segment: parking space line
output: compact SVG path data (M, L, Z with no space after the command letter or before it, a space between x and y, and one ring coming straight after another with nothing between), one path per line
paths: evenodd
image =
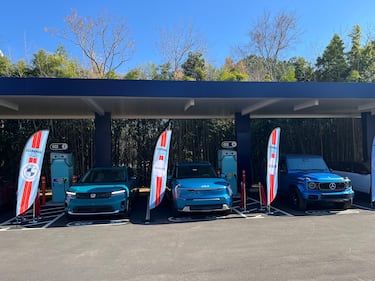
M66 214L64 213L62 213L54 219L52 220L44 226L41 228L44 228L42 229L47 228L52 224L58 220L63 216Z
M239 211L235 208L232 208L233 212L234 211L241 216L246 219L248 218L246 215Z

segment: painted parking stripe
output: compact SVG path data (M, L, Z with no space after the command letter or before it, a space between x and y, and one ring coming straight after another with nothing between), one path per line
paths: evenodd
M66 214L64 212L62 213L54 219L52 220L44 226L41 228L47 228L62 217L63 216Z

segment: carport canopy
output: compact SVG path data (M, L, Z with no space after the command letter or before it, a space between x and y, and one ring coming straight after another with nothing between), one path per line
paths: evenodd
M186 119L195 118L233 118L237 112L243 116L249 115L253 118L346 118L361 117L361 113L375 111L375 83L352 83L290 82L231 82L195 81L118 80L84 79L35 78L0 78L0 119L73 119L94 118L96 113L101 116L108 111L112 118L144 118L148 119L165 118Z
M95 119L96 131L96 146L100 145L96 155L97 165L111 165L111 151L110 120L119 118L124 119L158 119L162 118L175 119L197 119L234 118L236 122L238 165L238 172L244 170L250 174L251 169L250 156L250 118L362 118L364 155L365 161L368 157L375 131L375 83L297 82L229 82L207 81L171 81L137 80L81 79L41 78L0 78L0 119Z

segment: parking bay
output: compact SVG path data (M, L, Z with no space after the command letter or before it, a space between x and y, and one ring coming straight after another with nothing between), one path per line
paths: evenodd
M64 206L60 205L48 203L41 208L41 213L39 218L34 218L30 209L22 222L13 217L4 215L0 217L0 231L9 230L23 230L56 227L68 227L89 226L102 225L137 224L159 224L182 223L188 223L212 220L239 219L246 219L246 220L267 218L269 216L278 216L282 217L299 216L349 215L364 212L373 212L374 210L369 202L368 196L361 194L356 198L352 208L346 210L342 210L320 206L313 206L305 211L297 211L290 208L287 202L281 200L277 200L271 205L270 213L260 203L256 193L250 193L246 200L246 209L240 206L241 201L239 197L234 198L232 210L231 214L224 216L220 213L182 214L176 217L172 217L172 210L169 202L165 200L158 207L151 211L150 221L145 221L148 194L146 193L137 197L131 215L127 217L100 217L96 216L79 218L72 220L68 219L64 214Z

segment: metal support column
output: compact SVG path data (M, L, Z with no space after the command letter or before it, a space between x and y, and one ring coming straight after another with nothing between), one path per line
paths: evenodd
M361 114L362 120L362 141L363 157L363 161L366 162L370 162L371 158L372 142L375 135L375 116L368 112L365 112Z
M106 112L104 115L95 114L95 167L112 166L112 145L111 124L112 120L111 119L111 113Z
M241 115L241 113L235 113L235 122L237 145L237 175L242 175L242 171L244 170L247 176L246 177L247 181L246 186L251 186L252 175L251 170L251 140L250 123L250 119L249 115ZM241 178L242 177L238 176L237 181L237 185L240 186L241 182Z

